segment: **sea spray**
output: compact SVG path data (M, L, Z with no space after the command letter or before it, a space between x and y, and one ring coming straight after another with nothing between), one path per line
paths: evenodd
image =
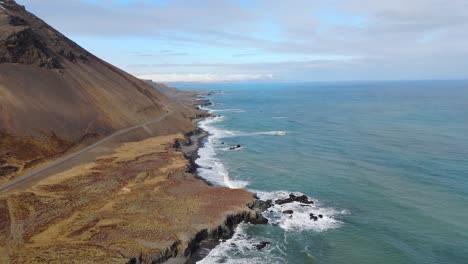
M308 200L315 202L312 204L304 204L299 202L295 202L280 204L275 204L274 202L278 200L288 198L291 192L283 191L267 192L257 191L257 196L263 200L273 200L273 206L271 207L263 213L264 217L268 219L270 224L277 225L286 231L298 231L298 232L310 230L310 231L321 232L340 227L343 223L336 218L349 213L347 210L337 210L333 208L322 205L321 202L308 196ZM295 191L294 195L298 196L305 195ZM293 214L285 214L284 211L293 211ZM319 217L314 221L313 216Z
M283 258L277 254L271 254L272 251L278 251L278 248L270 243L266 238L258 237L252 237L247 234L247 229L252 225L250 224L242 223L237 226L233 237L220 243L217 247L210 251L205 258L197 263L200 264L212 264L216 263L237 264L265 264L263 263L276 264L285 263ZM256 248L260 243L267 241L268 245L261 250L257 250Z

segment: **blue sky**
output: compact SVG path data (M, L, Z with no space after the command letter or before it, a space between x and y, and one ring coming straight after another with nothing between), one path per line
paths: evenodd
M230 81L307 81L437 79L463 79L468 77L468 1L464 0L302 0L223 0L18 0L18 2L94 54L139 77L165 82L196 81L207 82Z

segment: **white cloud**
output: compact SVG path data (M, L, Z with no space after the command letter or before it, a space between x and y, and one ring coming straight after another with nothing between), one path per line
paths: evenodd
M136 76L142 79L150 79L154 81L161 82L199 82L203 83L222 82L228 82L251 81L261 81L270 80L275 77L271 74L225 74L195 73L164 73L160 74L141 74Z
M118 51L96 53L99 57L105 55L110 62L134 73L142 70L128 65L158 63L165 66L155 65L150 72L157 72L167 79L215 80L260 78L258 74L273 73L275 78L288 79L304 78L308 80L320 78L337 79L421 78L427 76L434 78L467 78L468 54L468 0L277 0L256 0L244 5L237 1L219 0L178 0L168 1L138 0L123 3L117 0L86 1L82 0L16 0L70 37L87 36L91 39L108 39L108 45L115 45L114 37L122 49ZM153 44L155 50L147 49L144 54L155 54L155 56L135 56L122 62L125 54L138 49L129 38L145 39ZM353 64L348 60L339 60L328 63L310 64L308 60L317 57L329 57L358 58ZM293 63L268 63L279 56L286 61L297 61ZM171 48L172 53L159 54L160 47ZM84 47L92 50L96 44L83 42ZM210 65L210 61L223 62L224 66ZM182 69L192 74L180 74ZM246 56L235 56L235 54L249 54ZM223 74L232 72L237 74Z

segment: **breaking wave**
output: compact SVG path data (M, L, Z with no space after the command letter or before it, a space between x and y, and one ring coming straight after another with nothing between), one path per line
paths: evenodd
M263 213L264 217L268 219L270 224L277 225L286 231L302 231L309 230L317 232L321 232L340 227L342 223L338 218L342 215L348 214L348 210L339 210L322 205L321 202L308 196L309 200L314 201L314 204L304 204L297 202L288 203L281 205L275 204ZM282 191L268 192L260 192L262 191L256 193L261 200L271 200L274 202L275 200L288 198L291 192ZM322 217L315 221L311 219L311 215L317 216L321 215ZM288 214L282 213L287 210L292 210L294 214ZM297 192L293 192L296 196L300 196L304 194Z

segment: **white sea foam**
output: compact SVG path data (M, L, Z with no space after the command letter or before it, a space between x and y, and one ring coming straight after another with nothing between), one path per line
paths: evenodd
M216 139L235 137L241 137L260 136L264 135L269 136L269 135L273 136L284 136L288 134L288 132L286 131L269 131L249 132L234 131L226 130L221 130L214 128L212 128L213 134L216 134Z
M200 167L197 171L200 176L212 184L237 189L246 187L249 182L241 181L237 181L230 179L228 171L224 164L217 158L215 145L220 142L218 140L226 135L228 131L218 129L212 126L212 124L222 121L224 117L211 117L204 120L199 123L199 127L210 133L210 135L202 148L201 147L198 151L199 158L195 161Z
M263 213L264 217L268 219L270 224L277 225L286 231L303 231L308 230L317 232L321 232L340 227L343 223L337 219L340 215L347 214L347 210L337 210L333 208L323 206L320 202L315 199L309 197L309 200L314 201L314 204L308 205L297 202L288 203L281 205L275 204ZM260 199L265 200L271 199L274 203L275 200L288 198L291 192L282 191L270 192L260 192L262 191L256 193ZM315 216L322 215L324 218L320 218L316 221L310 219L310 214L314 214ZM294 213L290 215L282 212L288 210L292 210ZM294 195L299 196L304 194L295 192Z
M224 147L226 148L222 148L219 150L226 151L239 151L244 149L247 147L238 147L240 148L236 147L235 148L229 147Z
M211 111L216 112L228 112L241 113L246 112L245 110L241 109L217 109L215 110L211 109ZM215 105L217 105L216 103Z
M286 131L269 131L251 132L231 131L227 130L223 130L221 131L217 131L218 133L219 138L238 137L260 136L263 135L281 136L285 136L289 133Z
M255 237L249 237L245 231L248 225L243 223L237 226L233 237L221 243L211 251L209 253L205 258L197 263L200 264L225 263L230 264L249 264L280 263L284 263L284 261L269 253L276 247L272 244L268 245L260 251L256 250L256 245L263 241L268 241L268 240Z
M210 135L202 148L201 147L198 151L199 158L195 161L200 167L197 171L200 176L209 182L215 185L226 186L230 188L245 188L249 183L245 181L233 180L229 177L229 173L226 167L216 155L216 150L225 150L225 148L217 148L220 144L222 138L233 137L258 136L261 135L271 135L284 136L288 132L284 131L248 132L232 131L217 128L213 125L224 120L224 116L213 116L199 122L199 127L208 132ZM207 108L202 108L212 113L214 110ZM238 148L235 150L239 150L243 148ZM230 110L237 110L235 109L227 109Z
M259 132L243 133L241 132L236 135L239 136L252 136L263 135L267 135L284 136L288 134L288 132L286 131L266 131L264 132Z
M277 225L286 231L284 235L284 241L273 241L260 237L251 237L247 235L246 229L250 224L241 223L236 229L232 238L221 243L207 254L206 258L196 263L203 264L210 264L219 263L238 264L257 263L261 264L270 263L274 264L278 263L286 263L284 257L286 257L285 247L288 243L287 238L289 232L321 232L337 228L342 225L342 222L336 219L338 216L350 213L345 210L340 211L329 207L322 206L320 202L309 197L309 199L314 201L314 205L307 205L296 202L280 205L275 205L262 214L268 219L270 224ZM291 192L280 191L274 192L256 192L260 199L265 200L271 199L273 201L288 198ZM263 241L267 241L271 243L259 252L255 246ZM324 216L315 221L309 217L311 213ZM284 214L284 210L294 210L293 215ZM307 246L303 252L308 255L313 259L314 257L308 254ZM294 192L296 196L304 195L302 193Z
M279 116L275 117L271 117L274 119L283 119L287 118L282 116Z

